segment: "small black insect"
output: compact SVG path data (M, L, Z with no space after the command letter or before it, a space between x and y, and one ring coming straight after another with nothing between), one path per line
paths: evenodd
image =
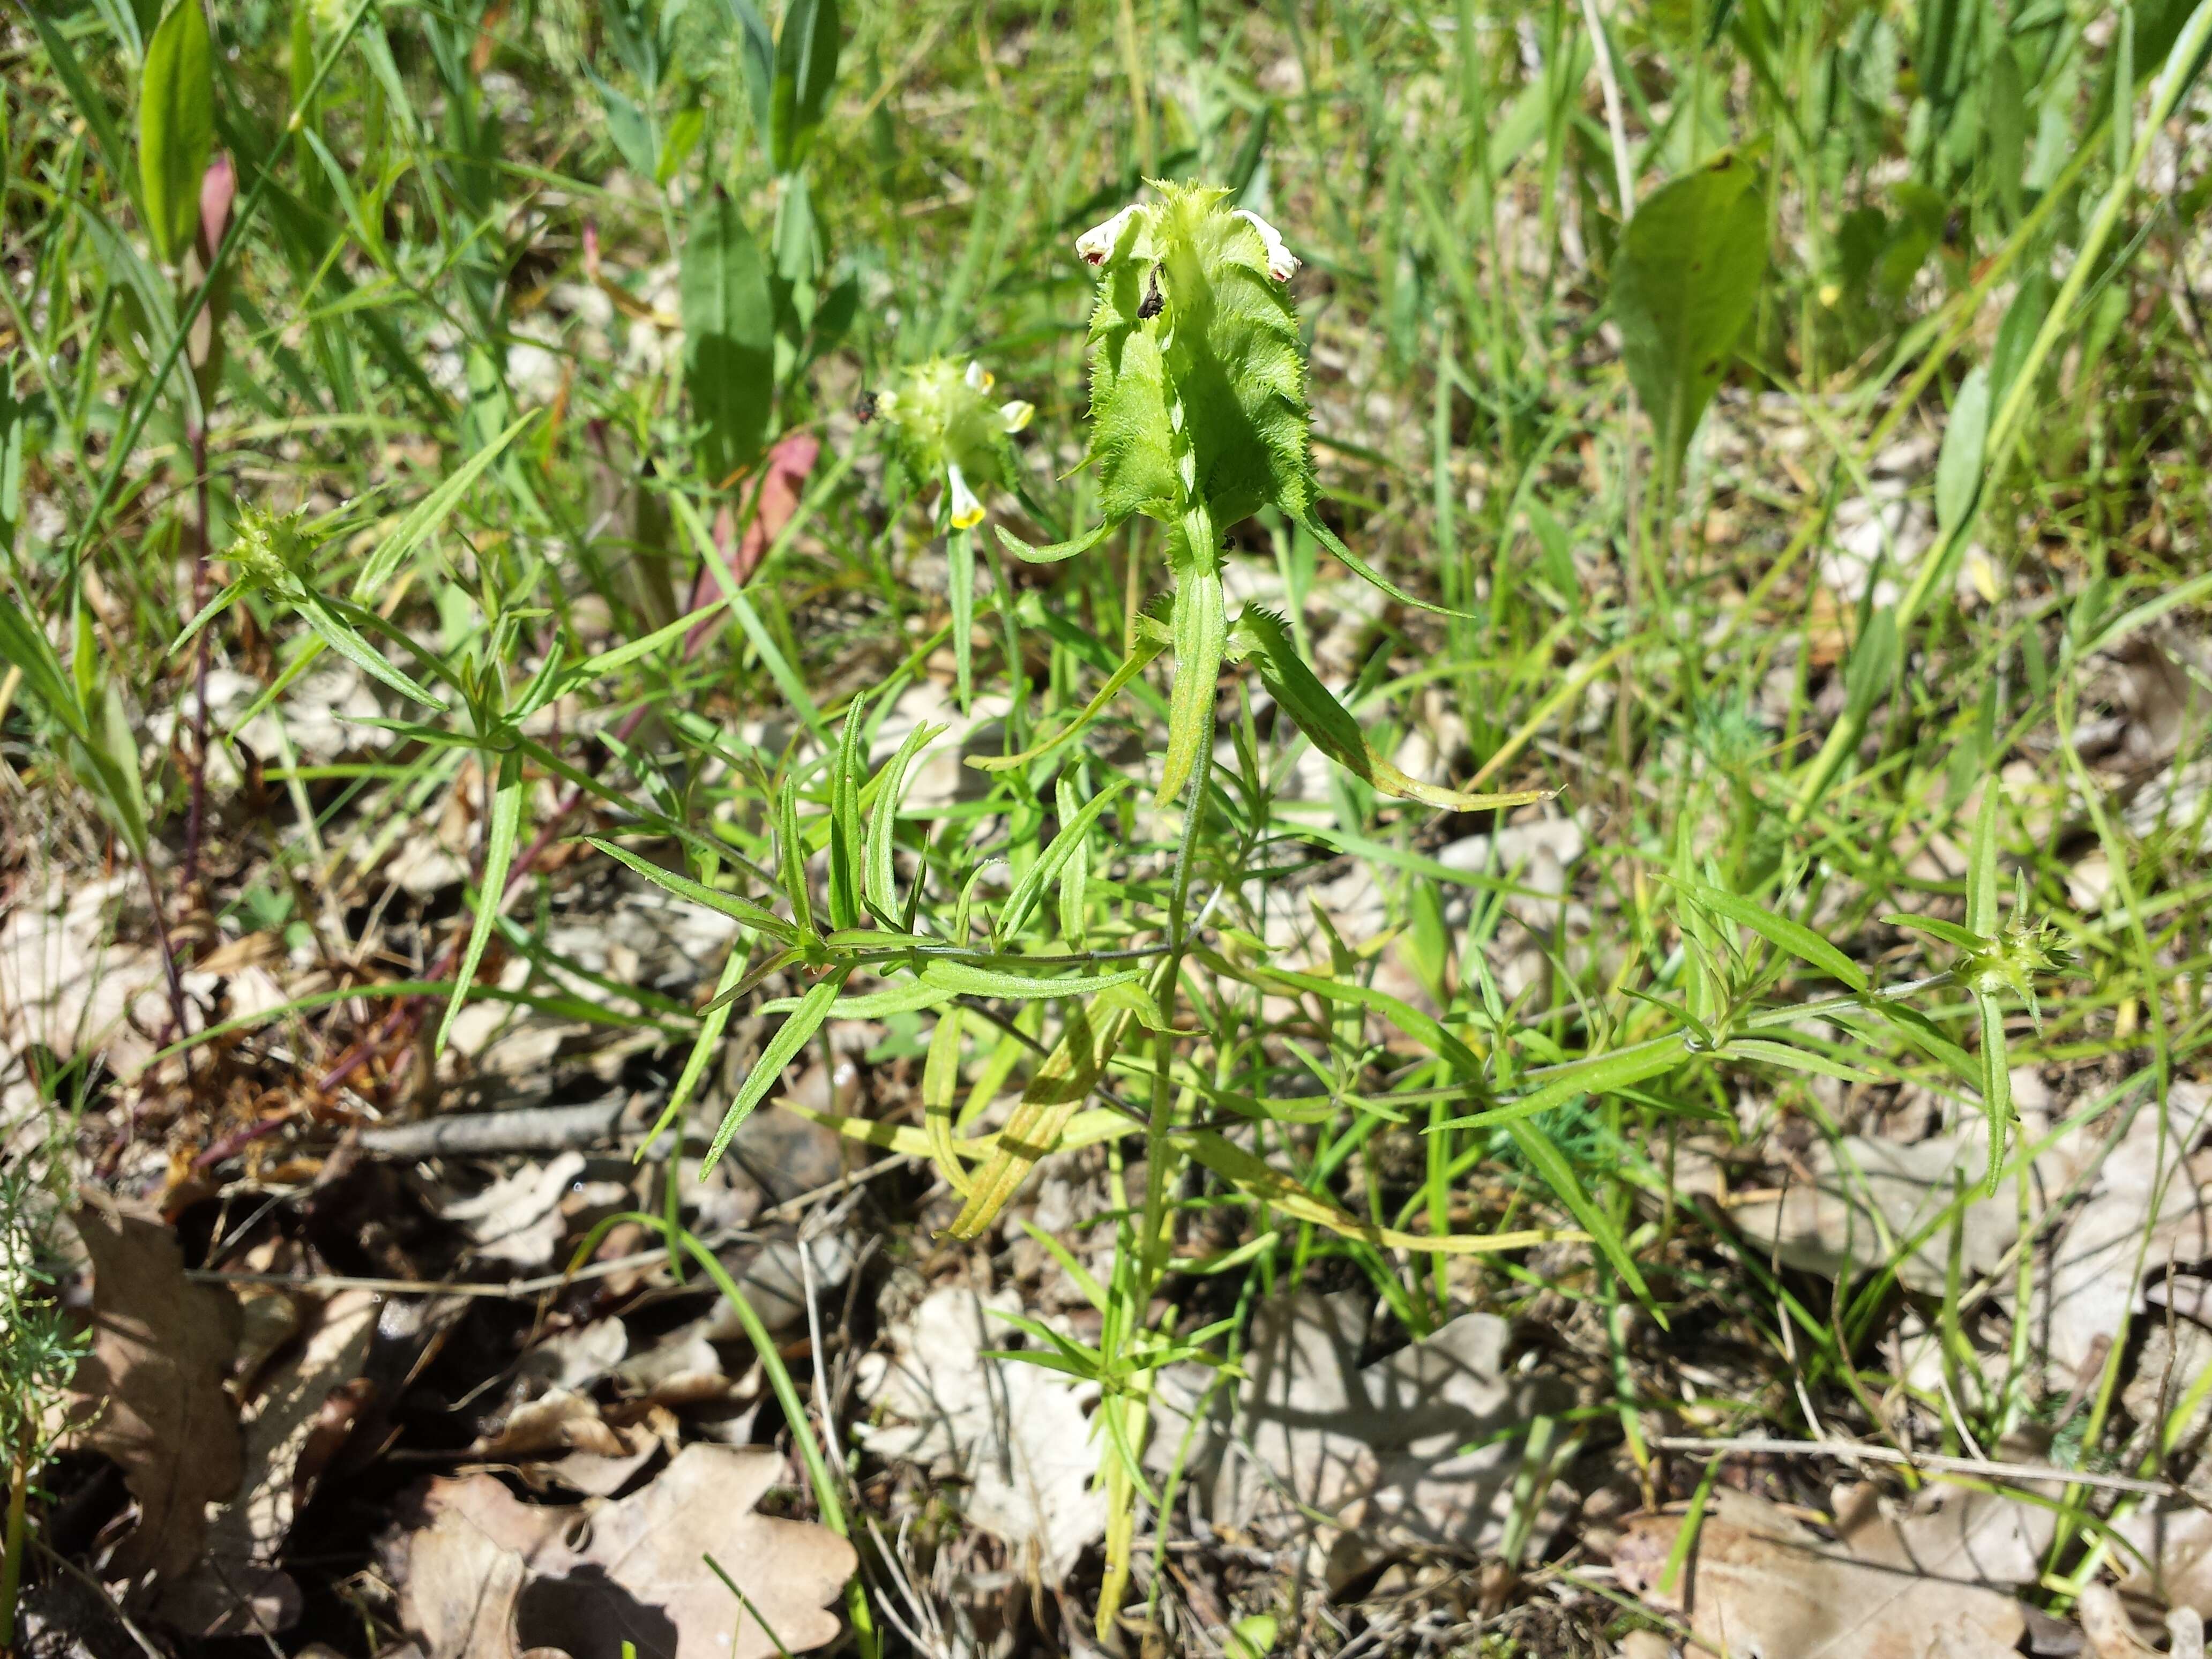
M856 421L864 425L876 418L878 399L878 393L873 391L863 391L856 399L853 411Z
M1155 266L1151 272L1147 291L1136 313L1138 319L1147 319L1158 315L1164 308L1164 297L1160 289L1158 267Z

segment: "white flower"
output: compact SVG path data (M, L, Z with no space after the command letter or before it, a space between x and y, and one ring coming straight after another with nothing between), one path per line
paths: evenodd
M987 391L994 384L994 376L982 367L978 360L970 360L966 368L963 378L968 388L979 392Z
M1021 432L1029 425L1035 413L1034 405L1028 401L1015 399L1000 405L1000 413L1004 430L1010 434Z
M1110 257L1132 216L1139 210L1133 204L1121 210L1109 220L1085 233L1076 240L1076 250L1081 258L1094 265L1102 264Z
M1285 282L1299 268L1301 261L1289 251L1276 229L1256 214L1248 210L1235 210L1234 216L1245 221L1258 232L1265 246L1267 267L1270 275L1277 282Z
M965 531L981 523L985 516L984 507L969 487L962 470L957 462L948 460L946 465L951 526Z

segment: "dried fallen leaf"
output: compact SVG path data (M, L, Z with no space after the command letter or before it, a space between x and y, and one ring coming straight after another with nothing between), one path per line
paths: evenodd
M614 1659L627 1641L642 1659L767 1659L781 1650L801 1653L836 1639L842 1626L828 1607L858 1565L851 1546L823 1526L757 1515L754 1505L782 1479L783 1459L769 1448L692 1444L640 1492L622 1500L573 1506L527 1505L487 1474L433 1482L424 1504L432 1519L409 1539L402 1619L423 1638L428 1659L507 1658L525 1641L541 1635L582 1659ZM741 1602L707 1565L710 1558L744 1592Z
M928 1296L892 1334L893 1353L865 1356L860 1376L860 1393L899 1421L856 1430L856 1437L878 1455L914 1462L969 1483L960 1503L969 1521L1022 1552L1033 1552L1041 1573L1049 1580L1069 1571L1082 1549L1104 1534L1105 1498L1089 1484L1098 1461L1087 1410L1097 1390L1031 1364L987 1358L985 1350L1006 1347L1016 1334L987 1310L1019 1310L1018 1300L1008 1294L987 1302L970 1289L947 1286Z
M332 1394L359 1379L373 1338L380 1300L371 1291L338 1291L325 1305L313 1331L295 1354L279 1363L245 1414L245 1488L216 1513L210 1528L204 1557L162 1601L163 1615L179 1627L202 1635L272 1633L289 1627L300 1616L301 1590L276 1563L299 1510L311 1495L319 1471L301 1468Z
M180 1576L198 1560L206 1529L205 1506L234 1496L246 1469L235 1410L223 1387L240 1332L238 1305L228 1294L185 1279L182 1254L168 1229L155 1221L88 1203L73 1216L93 1266L93 1344L72 1382L72 1419L90 1423L81 1441L117 1462L140 1510L139 1522L118 1548L110 1571L132 1578L151 1569L167 1580Z
M1209 1504L1216 1522L1289 1534L1308 1525L1291 1504L1338 1518L1346 1529L1331 1554L1330 1576L1338 1579L1372 1562L1376 1548L1438 1548L1490 1555L1502 1545L1524 1455L1521 1431L1551 1404L1556 1387L1545 1379L1510 1378L1504 1373L1506 1323L1489 1315L1466 1314L1420 1340L1363 1367L1365 1304L1358 1296L1302 1294L1260 1309L1231 1423L1218 1425L1201 1455L1217 1461ZM1530 1538L1541 1545L1564 1513L1547 1498L1532 1521ZM1156 1443L1171 1450L1178 1435L1171 1421Z
M1969 1198L1960 1218L1962 1270L1973 1276L1995 1269L2019 1234L2019 1205L2008 1188L1997 1199L1984 1199L1974 1187L1976 1175L1987 1163L1987 1127L1978 1121L1912 1145L1856 1134L1816 1145L1806 1158L1812 1181L1792 1181L1779 1198L1744 1204L1735 1211L1735 1223L1762 1251L1771 1249L1786 1265L1832 1277L1844 1271L1867 1271L1888 1261L1906 1240L1917 1237L1966 1188ZM1942 1293L1951 1245L1951 1227L1944 1222L1899 1262L1899 1277L1907 1288L1929 1294Z
M2212 1088L2179 1081L2171 1086L2163 1118L2155 1102L2143 1104L2112 1151L2100 1160L2087 1200L2068 1222L2053 1250L2051 1272L2038 1282L2037 1331L2054 1371L2069 1376L2087 1357L2100 1337L2112 1339L2130 1314L2144 1309L2143 1279L2161 1275L2169 1264L2212 1260L2212 1152L2191 1152L2212 1122Z
M1934 1508L1897 1522L1883 1516L1865 1487L1845 1504L1836 1541L1827 1541L1765 1500L1722 1487L1717 1490L1677 1583L1668 1590L1659 1585L1685 1520L1680 1516L1636 1516L1625 1524L1613 1565L1620 1586L1662 1610L1687 1615L1696 1638L1717 1652L1774 1659L2009 1659L2026 1628L2025 1614L2013 1594L1991 1586L2032 1583L2050 1529L2049 1512L1990 1494L1938 1488Z

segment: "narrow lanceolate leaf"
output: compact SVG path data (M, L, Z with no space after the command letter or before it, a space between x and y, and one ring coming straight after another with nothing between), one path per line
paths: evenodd
M963 1011L957 1004L944 1010L933 1033L924 1069L922 1091L926 1128L933 1162L950 1184L965 1198L972 1189L969 1176L954 1144L952 1109L958 1086Z
M967 529L954 529L946 538L947 578L957 696L962 711L967 712L972 698L972 658L974 621L974 586L975 556L972 536Z
M729 916L786 945L798 938L797 930L789 923L762 906L738 896L708 887L645 860L600 837L586 836L587 843L664 890Z
M1984 1184L1987 1193L1996 1192L2007 1134L2013 1115L2008 1050L2002 1014L1995 996L1976 993L1974 997L1979 1020L1981 1036L1981 1084L1988 1121L1990 1153Z
M1650 1292L1618 1227L1585 1191L1565 1155L1530 1122L1516 1121L1507 1128L1519 1151L1598 1245L1623 1282L1648 1308L1651 1302Z
M1176 677L1171 693L1168 746L1158 797L1164 801L1176 798L1188 783L1210 739L1221 663L1226 645L1226 628L1221 578L1213 568L1194 566L1181 572L1175 593L1172 622Z
M680 263L680 311L684 327L684 379L694 411L705 428L699 447L700 461L711 481L718 483L757 458L765 433L774 391L774 309L765 262L734 201L719 189L702 199L688 226Z
M1286 1215L1380 1249L1447 1255L1475 1255L1529 1248L1547 1242L1587 1242L1589 1235L1571 1230L1541 1228L1483 1235L1430 1235L1409 1233L1361 1220L1213 1131L1178 1132L1172 1138L1178 1147L1249 1196Z
M1069 950L1085 950L1087 933L1087 901L1090 858L1087 838L1077 841L1060 872L1059 910L1061 937ZM1073 780L1064 773L1057 784L1057 805L1063 822L1068 822L1076 813Z
M454 988L435 1037L434 1052L443 1054L454 1022L465 1002L497 920L520 830L526 788L520 752L511 750L501 757L487 826L483 870L472 927L456 976Z
M1054 978L994 971L954 962L933 961L915 978L895 982L880 990L841 999L834 1012L836 1018L878 1019L895 1014L933 1009L966 995L997 1000L1041 1000L1072 997L1086 997L1115 991L1143 977L1141 970ZM763 1012L787 1012L797 1006L796 1000L765 1004Z
M1466 619L1478 619L1478 612L1455 609L1415 595L1390 580L1337 537L1316 514L1309 513L1298 521L1335 557L1374 587L1401 603L1437 614Z
M653 1127L635 1155L635 1161L641 1162L662 1134L679 1121L732 1018L736 993L744 976L749 945L742 934L732 944L712 998L680 1077Z
M1165 648L1162 642L1146 638L1139 640L1133 654L1120 664L1097 693L1071 723L1051 738L1019 754L1012 756L970 756L966 763L981 770L995 773L1024 767L1047 756L1079 735L1128 684Z
M775 799L778 877L791 908L799 938L813 938L817 930L806 867L806 848L797 816L797 792L795 781L787 775L778 787Z
M1071 1008L1061 1037L1036 1073L1000 1135L989 1161L975 1176L968 1200L950 1229L951 1237L965 1240L980 1237L1013 1195L1037 1161L1054 1149L1062 1133L1103 1073L1133 1016L1117 1009L1093 1019L1091 1011L1079 1004Z
M1041 546L1032 545L1012 535L1003 526L993 526L999 539L1006 550L1028 563L1048 563L1066 561L1089 550L1117 526L1117 521L1109 519L1068 540Z
M471 487L541 412L533 409L522 415L470 457L445 480L408 512L367 560L350 596L356 604L368 603L398 569L405 558L447 518Z
M2002 791L1998 779L1993 775L1984 779L1969 862L1966 928L1978 944L1998 933L1998 833L2002 811Z
M860 924L865 870L859 805L861 718L866 699L856 696L849 705L833 763L830 781L831 805L829 865L829 899L831 926L834 930L852 929Z
M879 921L887 921L897 914L893 856L897 815L903 794L906 775L915 756L948 727L922 724L914 727L878 775L877 790L866 831L864 896Z
M191 246L198 222L200 187L213 148L212 49L207 21L199 0L179 0L158 26L148 45L142 71L139 131L141 191L149 237L161 260L175 265Z
M1231 636L1232 647L1250 653L1278 706L1326 757L1384 793L1449 810L1468 811L1498 809L1550 798L1556 791L1538 790L1480 794L1458 791L1416 781L1372 750L1352 715L1327 690L1302 659L1287 629L1274 615L1249 607L1240 617Z
M834 972L813 986L770 1041L732 1101L700 1167L701 1179L715 1165L739 1127L780 1078L783 1071L823 1022L836 1000L846 975L841 971Z
M1859 993L1869 988L1868 978L1859 965L1829 941L1796 921L1773 914L1747 898L1699 883L1682 884L1706 907L1747 928L1786 953L1820 969Z
M1030 918L1045 890L1057 878L1085 841L1101 813L1119 795L1123 781L1116 779L1105 787L1070 819L1066 820L1042 856L1022 875L1001 907L994 934L994 949L1002 948L1005 941L1017 936Z
M1663 474L1674 476L1724 372L1735 342L1750 319L1767 258L1765 209L1754 167L1742 156L1729 151L1660 187L1643 202L1625 229L1614 264L1611 304L1631 381L1655 428Z
M312 590L299 590L294 599L301 617L319 640L374 679L408 697L441 713L450 705L389 661L364 638L333 603Z

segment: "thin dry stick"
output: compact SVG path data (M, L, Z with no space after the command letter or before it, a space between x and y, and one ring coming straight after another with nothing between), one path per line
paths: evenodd
M234 1285L266 1285L314 1294L351 1289L394 1295L440 1295L499 1299L524 1298L663 1261L670 1256L673 1247L663 1246L571 1271L506 1281L424 1281L345 1275L293 1276L210 1269L187 1270L185 1278L196 1282ZM793 1218L814 1203L914 1161L909 1154L896 1153L836 1181L801 1194L754 1217L754 1226ZM710 1249L753 1236L750 1229L728 1229L702 1240Z
M1832 1441L1804 1441L1759 1436L1711 1440L1691 1437L1662 1437L1651 1443L1660 1449L1717 1456L1741 1455L1811 1455L1905 1467L1923 1472L1972 1475L1995 1480L2089 1486L2150 1496L2177 1496L2181 1490L2171 1482L2058 1468L2050 1466L1928 1454L1905 1454L1889 1448Z

